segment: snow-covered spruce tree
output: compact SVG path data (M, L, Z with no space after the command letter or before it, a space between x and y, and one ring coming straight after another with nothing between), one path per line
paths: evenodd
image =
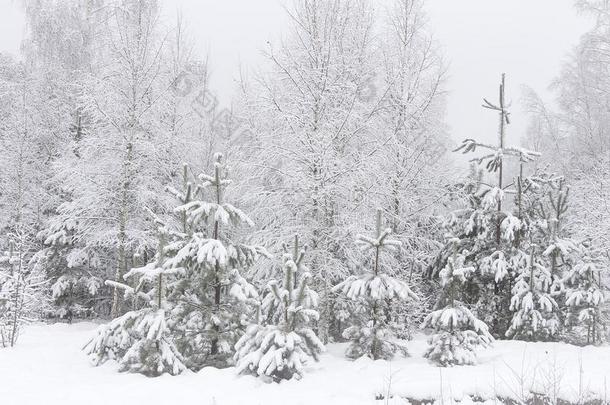
M473 164L469 175L462 184L457 185L455 193L456 200L460 201L458 207L449 214L441 226L445 234L450 236L428 269L430 278L440 279L440 274L456 251L465 258L465 267L474 267L476 272L465 280L461 300L470 306L479 318L490 326L491 332L502 337L510 321L509 305L510 301L510 292L504 292L496 286L506 278L510 280L513 272L513 256L517 254L513 246L514 240L522 223L510 213L502 212L504 218L500 225L500 246L497 242L497 209L498 199L504 199L504 191L488 186L483 181L483 170ZM501 306L505 308L504 313L498 313L492 309Z
M580 243L570 237L570 232L566 229L568 208L569 188L564 177L550 174L543 190L547 192L545 198L539 202L539 216L541 217L543 226L537 226L536 230L540 235L540 242L542 246L542 255L545 260L545 265L550 275L551 284L547 290L561 307L565 301L563 279L578 261L582 261L581 256L585 253ZM565 323L563 307L558 309L547 315L547 323L551 329L561 332L561 328ZM552 325L555 321L558 325Z
M562 281L566 288L566 298L565 303L568 309L567 318L567 324L586 337L586 344L598 344L602 341L604 328L606 327L601 317L601 308L605 300L601 282L601 272L593 262L582 262L575 265Z
M464 266L465 258L463 254L458 253L459 239L449 238L449 244L454 246L454 253L448 260L446 265L439 273L440 281L442 288L442 293L436 305L436 309L426 316L420 328L433 328L435 332L428 341L429 346L424 355L433 362L441 366L472 364L476 362L476 347L490 345L494 340L489 332L486 324L475 316L465 304L458 299L467 279L471 277L476 270L473 266Z
M572 240L563 238L561 232L562 230L563 220L568 208L568 203L569 189L565 185L565 181L562 176L558 181L558 186L555 193L549 193L549 203L551 210L546 214L547 224L547 239L549 243L548 247L544 250L544 255L547 256L550 262L550 268L551 278L553 282L562 278L562 264L566 262L567 256L572 252L577 250L576 245Z
M557 303L549 291L552 283L550 271L546 268L543 258L537 252L537 245L531 242L528 247L530 255L522 255L523 264L519 266L522 270L516 279L512 291L510 310L514 312L509 329L506 332L506 336L511 338L534 341L551 339L557 332L558 325L557 312L558 307Z
M188 367L195 370L207 365L224 366L230 362L234 346L245 330L258 298L257 290L240 274L254 263L260 254L268 255L262 247L243 244L235 241L237 226L241 224L254 225L244 212L224 200L225 189L232 182L227 177L227 171L221 154L216 154L213 176L201 174L188 196L191 200L178 207L175 211L182 216L187 230L182 245L168 261L171 267L184 270L181 277L168 287L168 300L173 304L171 326L174 332L178 349L184 357Z
M505 82L503 74L499 90L498 102L494 104L485 99L483 107L499 113L499 141L497 145L486 144L468 138L455 150L467 153L483 150L484 154L473 159L482 169L475 168L470 180L463 187L466 200L466 206L453 212L445 224L445 232L460 240L458 252L469 251L465 257L466 265L476 267L476 276L469 279L466 287L471 293L467 300L476 306L472 307L479 317L487 323L495 336L503 336L510 322L509 306L510 308L511 286L514 275L511 263L516 263L512 256L521 256L518 249L520 232L526 227L522 216L513 214L512 209L507 209L506 194L511 193L519 193L514 184L506 184L504 172L508 157L522 165L532 161L537 157L538 153L506 144L506 127L509 122L509 113L505 97ZM433 276L438 275L452 255L454 246L446 244L431 266L430 270ZM482 174L484 169L491 176L497 176L497 180L490 184L485 183Z
M0 252L0 347L11 347L16 344L23 325L36 320L48 309L47 284L43 274L35 267L30 268L25 260L25 254L22 250L24 244L22 238L18 245L11 239L7 251Z
M530 200L529 205L532 238L534 242L540 245L540 250L547 262L546 265L550 273L552 282L550 288L554 294L559 294L562 288L560 284L565 272L571 267L574 257L582 254L578 246L578 242L570 238L568 233L565 229L568 207L569 188L564 177L542 171L539 171L526 180L530 183L531 195L526 195L526 199Z
M269 376L278 381L282 379L301 378L303 374L303 366L312 358L317 361L319 354L325 349L323 344L312 329L312 322L318 320L319 315L316 309L318 302L318 294L310 288L311 276L303 261L306 249L300 249L298 236L295 236L292 253L284 245L283 266L284 277L281 282L273 280L268 283L267 292L262 301L259 324L250 325L245 335L237 342L235 358L238 372Z
M537 277L544 281L540 283L534 282L531 286L536 294L547 294L557 305L544 307L540 314L545 322L536 322L536 333L530 333L525 336L511 333L511 336L522 339L541 340L561 339L564 320L562 306L564 295L563 278L576 262L580 261L579 257L583 252L576 241L570 238L565 226L568 196L568 188L563 177L537 170L534 174L519 180L519 190L524 189L518 201L519 213L522 224L515 246L516 250L512 268L514 274L513 289L513 300L521 300L517 297L524 293L524 279L528 281L531 273L531 258L535 257L534 266L544 267L544 274L548 273L548 281L543 276ZM515 311L512 318L517 318L523 315L511 302L511 310ZM520 323L519 319L514 321Z
M367 356L373 359L391 359L397 351L407 356L406 346L396 341L396 325L388 314L393 299L403 301L408 299L419 300L405 282L392 276L391 271L385 267L381 261L384 251L396 251L402 243L387 237L391 234L391 228L382 228L382 212L378 208L376 216L376 233L374 237L358 235L356 242L364 253L372 254L372 260L367 264L370 268L359 275L352 275L332 289L346 295L351 300L360 301L365 308L365 313L358 324L353 325L344 330L343 337L351 341L346 353L349 358L356 358Z
M101 299L100 293L104 290L103 279L98 275L101 262L94 249L86 249L77 242L74 236L77 232L78 221L74 219L63 218L59 216L54 216L48 222L48 226L38 233L37 237L42 243L44 247L34 255L32 262L43 269L51 285L52 306L49 316L65 319L71 322L74 317L80 318L93 316L100 313L106 313L108 309L103 306L108 301Z
M127 280L132 280L135 287L113 281L106 282L109 286L121 289L124 293L126 300L131 299L134 307L143 306L139 309L134 309L98 328L95 336L83 347L94 365L99 365L110 359L118 360L120 371L138 372L150 376L156 376L166 373L176 375L187 369L183 359L176 347L168 322L171 308L166 299L165 285L179 277L183 270L171 267L165 256L172 251L180 240L164 226L159 226L159 243L155 260L143 267L133 268L123 276ZM173 241L167 244L168 238Z

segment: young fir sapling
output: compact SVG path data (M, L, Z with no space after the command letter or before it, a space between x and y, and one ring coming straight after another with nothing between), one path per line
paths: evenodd
M586 344L597 344L602 341L604 328L605 326L601 316L601 310L605 300L601 280L601 272L593 261L579 263L570 271L562 281L567 286L566 290L567 322L568 326L578 329L584 329L584 334L586 337Z
M397 351L407 356L406 347L396 339L396 326L387 313L392 300L418 300L417 295L413 293L407 283L392 276L382 261L382 254L386 251L393 252L402 245L398 240L390 239L391 229L382 227L382 211L377 209L376 224L376 233L374 237L358 235L356 242L363 252L372 254L372 260L368 264L370 268L359 275L352 275L332 289L341 293L351 300L360 302L364 307L364 315L358 324L353 325L344 330L343 336L351 342L347 350L346 355L351 358L357 358L367 356L373 359L391 359Z
M168 293L168 300L173 303L172 314L177 346L188 362L188 367L196 370L206 365L226 366L230 364L235 344L244 332L252 316L259 293L241 274L262 255L269 255L264 248L235 242L236 228L242 224L252 227L254 223L245 213L225 200L225 190L232 182L227 177L227 167L224 163L222 154L215 154L214 175L200 174L192 191L184 195L184 203L174 210L180 216L187 231L182 245L168 261L171 267L185 270L179 281Z
M427 315L420 328L432 328L435 332L428 341L429 346L424 355L433 362L441 366L473 364L476 362L476 350L479 346L484 347L490 345L494 340L488 330L487 325L476 317L464 303L458 300L459 294L466 282L475 271L474 267L464 265L465 257L469 252L458 253L459 240L455 238L450 238L449 242L454 248L453 254L447 261L446 265L439 274L442 291L441 296L434 311Z
M260 324L252 324L235 346L236 351L235 358L238 372L269 376L276 380L296 378L300 379L303 375L305 364L312 359L316 361L325 347L312 328L312 322L319 320L318 305L318 294L310 288L311 276L309 270L304 263L305 249L300 249L298 236L295 236L292 252L284 246L283 264L282 268L284 276L281 281L273 280L268 283L267 292L262 301L259 318Z
M565 235L561 226L567 209L568 188L564 186L564 178L542 172L538 172L523 179L524 191L520 200L519 211L522 215L523 225L511 264L514 274L512 282L510 308L513 313L510 326L504 335L516 339L535 340L552 340L559 336L563 323L560 318L562 315L561 306L564 290L563 275L572 265L574 254L581 253L576 243Z
M145 305L140 309L135 309L98 328L94 337L85 345L84 349L94 365L99 365L110 359L118 360L120 371L138 372L150 376L156 376L166 373L176 375L187 369L185 362L175 345L169 325L171 308L166 301L165 284L182 273L182 269L176 269L169 266L165 256L168 249L166 241L170 235L167 229L160 228L158 249L154 261L140 268L133 268L123 276L127 280L134 279L135 288L122 283L111 281L105 282L110 286L120 289L124 292L126 300L132 299L135 305Z
M552 282L550 273L536 253L537 248L536 244L530 242L529 246L530 254L522 256L524 262L518 267L523 270L518 275L513 286L510 310L514 312L510 326L506 333L506 337L528 340L545 340L556 334L558 324L555 313L558 307L557 303L550 293L550 287Z
M37 238L42 242L43 248L36 253L32 259L33 264L42 268L51 284L51 296L53 303L50 315L71 322L73 318L85 318L104 311L107 301L103 298L105 291L103 287L103 279L100 275L102 265L96 249L88 249L77 241L78 221L58 215L50 220L48 226L37 234Z

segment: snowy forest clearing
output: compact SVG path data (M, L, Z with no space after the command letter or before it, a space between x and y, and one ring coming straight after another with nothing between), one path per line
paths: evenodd
M111 361L99 367L91 366L81 349L98 325L89 321L70 325L61 323L51 325L35 324L26 329L18 346L0 351L0 396L3 405L19 405L52 403L71 404L188 404L223 405L327 404L342 405L386 404L388 391L392 397L390 404L406 404L402 397L427 399L440 397L441 389L444 396L459 399L465 396L474 396L486 399L496 397L520 399L529 391L540 392L575 402L595 398L604 400L610 369L610 347L579 347L562 343L528 343L520 341L496 341L493 348L480 350L479 365L442 368L434 366L422 357L426 344L426 337L420 333L408 344L411 358L396 357L392 362L362 358L353 362L344 357L345 344L330 344L318 363L310 363L302 381L293 380L267 384L262 378L236 375L234 368L218 369L207 367L197 373L187 372L179 376L164 375L153 379L139 374L117 373L117 363Z
M519 76L502 73L481 99L482 113L463 118L483 123L484 133L460 133L447 125L450 65L426 20L425 0L392 0L387 10L378 10L379 0L292 0L286 7L287 26L277 39L266 42L262 65L241 73L230 106L222 106L210 86L211 64L195 51L182 16L164 15L162 0L22 0L26 21L22 51L16 58L0 55L0 404L45 404L383 404L477 402L553 405L606 403L610 365L610 112L610 1L577 0L578 9L595 23L569 55L554 86L556 109L530 89L517 107ZM527 132L512 128L519 108L527 109ZM99 318L109 321L96 330Z

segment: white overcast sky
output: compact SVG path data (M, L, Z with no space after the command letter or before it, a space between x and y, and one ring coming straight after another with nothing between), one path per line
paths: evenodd
M481 97L496 97L498 81L501 73L506 72L508 97L513 100L513 123L508 134L517 144L525 127L525 119L518 106L521 85L528 85L550 99L547 86L558 75L562 61L592 23L586 17L578 15L573 6L573 0L426 0L430 26L450 65L448 120L452 136L457 141L469 136L489 140L494 136L497 126L497 116L480 108ZM226 103L230 100L240 64L247 69L255 66L261 62L260 50L264 48L266 41L276 39L285 31L286 21L282 7L288 0L165 0L164 5L166 14L173 15L177 9L182 10L193 40L202 54L208 52L212 66L212 83L219 93L221 102ZM0 52L17 53L24 29L20 0L0 0Z

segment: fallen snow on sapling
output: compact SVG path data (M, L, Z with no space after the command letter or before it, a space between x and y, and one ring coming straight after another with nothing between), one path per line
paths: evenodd
M437 309L427 315L422 324L421 328L433 328L435 332L428 340L429 346L424 355L433 362L441 366L476 364L476 348L489 346L494 340L489 332L486 324L477 318L464 303L458 300L458 295L468 279L475 271L474 267L464 265L466 252L458 253L459 240L454 238L449 241L454 247L454 253L448 260L446 266L439 273L442 289L442 294L437 304Z
M391 228L382 229L382 215L381 210L377 210L376 225L376 233L374 237L358 235L356 242L362 251L373 255L369 269L358 275L352 275L334 287L333 291L340 292L353 301L359 301L365 308L365 315L358 324L353 325L344 330L343 336L352 342L347 350L346 355L351 358L357 358L367 356L373 359L391 359L397 351L407 356L406 346L396 338L396 324L386 313L392 300L419 299L406 283L390 275L381 261L383 251L393 252L401 246L400 241L388 238L391 233Z
M310 288L311 276L309 270L303 262L306 250L300 249L299 240L295 235L292 253L284 246L283 265L284 277L282 281L273 280L268 283L267 292L262 301L259 317L261 323L250 325L246 333L236 344L235 358L238 372L269 376L276 380L296 378L300 379L303 375L305 365L312 359L317 361L320 353L324 351L324 346L312 328L312 324L319 319L318 307L318 294Z

